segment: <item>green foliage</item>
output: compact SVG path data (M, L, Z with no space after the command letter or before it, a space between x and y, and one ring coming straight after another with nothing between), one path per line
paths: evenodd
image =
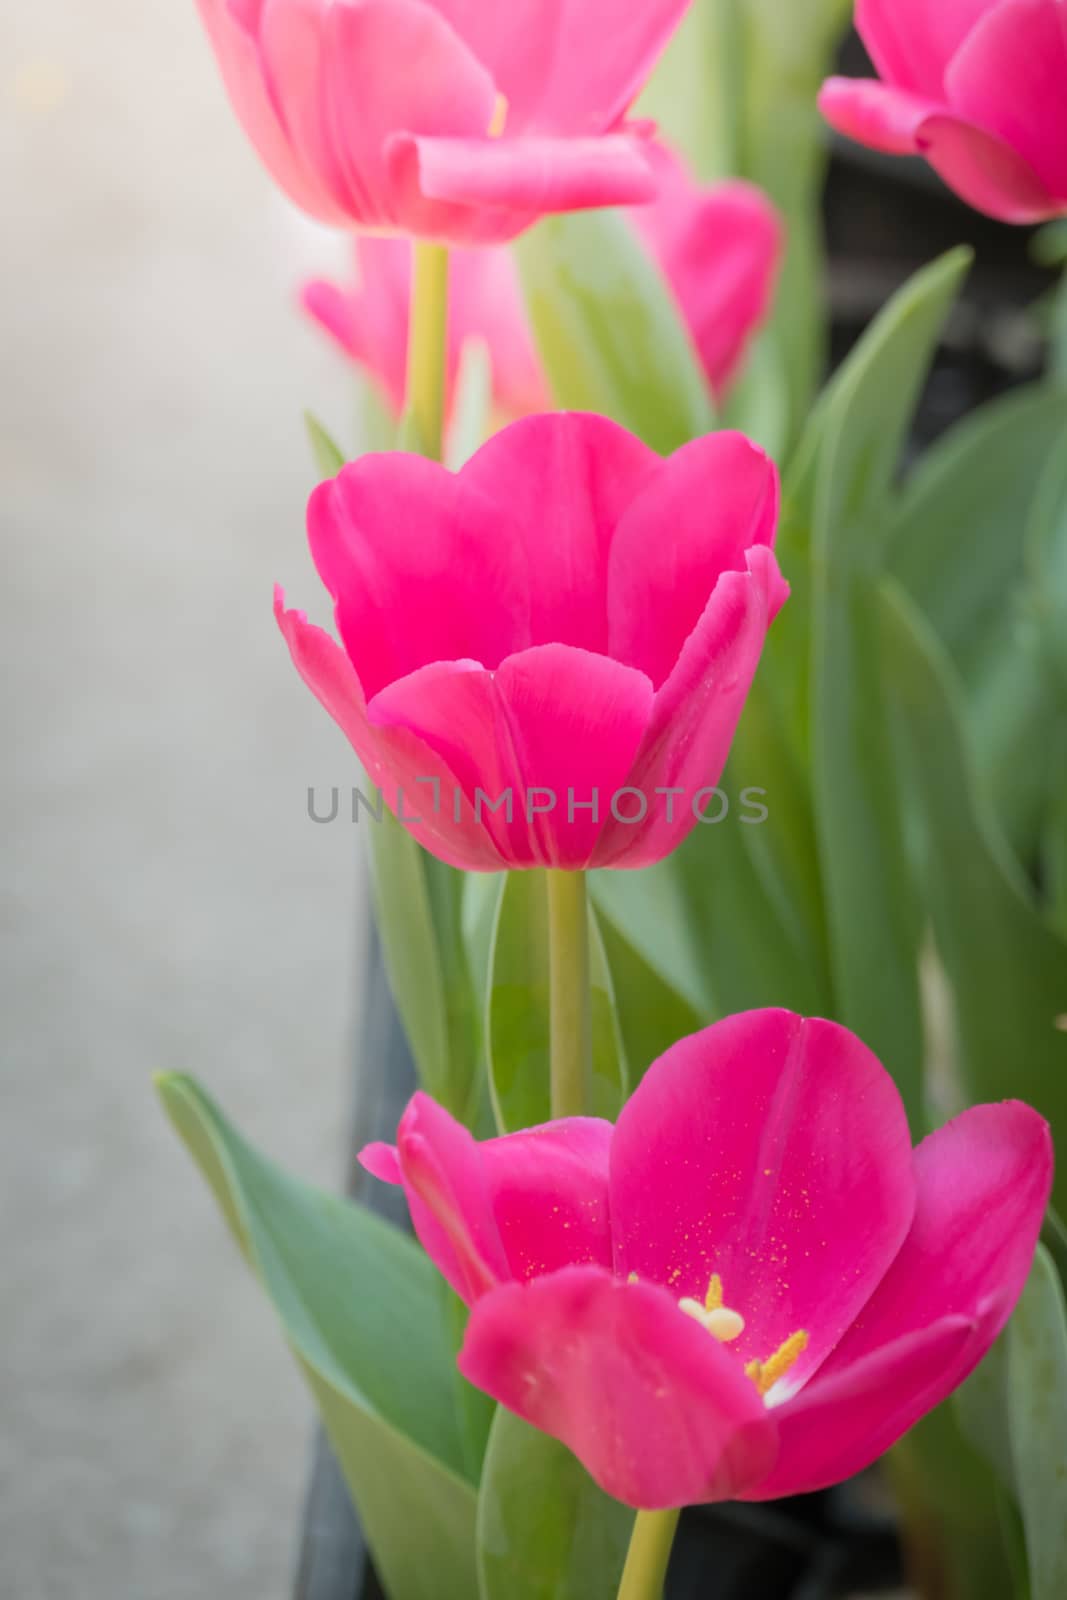
M358 1206L295 1181L247 1145L195 1082L175 1074L157 1080L163 1106L211 1189L231 1232L274 1306L286 1338L307 1378L364 1525L371 1549L392 1600L469 1600L475 1592L475 1486L479 1476L486 1435L470 1426L478 1411L466 1403L454 1361L453 1321L443 1282L415 1242Z
M565 1447L508 1412L499 1408L491 1431L479 1499L477 1526L480 1600L615 1600L635 1513L603 1493Z
M615 420L665 455L716 425L710 389L670 291L624 214L606 210L545 218L519 240L515 248L536 340L558 406L570 410L597 411Z

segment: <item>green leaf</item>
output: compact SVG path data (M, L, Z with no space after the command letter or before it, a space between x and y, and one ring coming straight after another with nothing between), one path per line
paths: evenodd
M480 1600L614 1600L620 1582L635 1513L603 1493L564 1446L500 1407L491 1430L479 1499L477 1523Z
M1021 860L1035 864L1040 830L1047 809L1054 744L1049 731L1055 712L1055 651L1067 625L1067 609L1057 622L1055 564L1048 570L1042 558L1047 537L1053 554L1056 500L1063 492L1062 464L1067 443L1067 395L1038 384L982 408L952 429L922 460L902 493L892 519L888 566L934 626L960 675L966 696L968 731L982 783L987 786L1003 828ZM1062 477L1059 489L1051 480L1058 469Z
M1008 1384L1013 1455L1029 1563L1031 1600L1061 1600L1067 1592L1067 1309L1062 1288L1049 1252L1039 1245L1029 1280L1008 1329Z
M716 426L710 389L689 336L664 279L622 213L607 209L545 218L517 242L516 253L536 341L558 405L565 409L601 412L627 428L664 455Z
M1057 1143L1067 1139L1067 1034L1055 1025L1064 1008L1067 944L1044 919L1031 887L1018 871L977 784L965 739L963 713L951 666L928 624L898 586L885 579L882 600L882 640L900 734L907 792L912 796L924 891L942 961L954 991L956 1028L969 1098L980 1101L1017 1097L1030 1102L1050 1120ZM1067 1200L1067 1171L1060 1171L1054 1191L1060 1211Z
M464 875L429 855L383 806L380 822L372 817L368 831L370 877L386 973L423 1087L468 1126L476 1120L481 1097L480 1066L480 1025L462 938L462 902ZM433 803L429 791L425 803Z
M904 844L879 647L877 581L883 547L886 498L938 338L971 256L957 250L915 276L880 317L828 402L816 457L812 563L811 749L815 812L826 904L836 1017L856 1032L878 1055L899 1086L915 1132L923 1126L922 1029L918 982L919 910Z
M324 480L336 477L346 463L346 457L339 446L325 428L310 411L305 411L304 420L316 467Z
M614 991L618 1024L629 1069L631 1091L646 1069L676 1041L698 1030L708 1020L687 1003L684 997L658 974L608 916L598 910L597 918Z
M468 1600L476 1592L475 1534L477 1459L472 1459L461 1427L460 1377L456 1371L441 1279L414 1241L362 1208L298 1182L250 1148L196 1083L180 1075L162 1075L157 1081L163 1105L214 1194L231 1231L274 1305L287 1339L312 1388L391 1600Z
M510 872L502 883L493 932L486 1028L491 1090L499 1128L504 1133L550 1121L550 1002L547 901L544 874L534 871ZM627 1070L617 1021L611 977L594 913L590 915L592 1058L592 1114L614 1120L627 1096Z

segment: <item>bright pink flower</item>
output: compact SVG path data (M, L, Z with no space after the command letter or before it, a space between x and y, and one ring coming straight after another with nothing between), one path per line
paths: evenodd
M654 182L642 149L644 130L626 125L625 113L688 5L684 0L561 0L292 0L197 0L236 113L275 181L305 210L326 222L468 244L512 238L543 214L652 198Z
M664 272L687 325L717 400L722 401L736 376L752 337L770 313L784 242L783 226L774 206L759 188L737 179L703 186L695 182L681 158L660 142L648 147L657 177L657 198L653 204L634 208L631 215L639 235Z
M570 1447L605 1491L630 1505L651 1509L728 1498L759 1500L819 1489L863 1469L969 1374L1003 1328L1026 1279L1052 1182L1052 1147L1047 1123L1020 1102L974 1107L912 1149L902 1105L889 1076L861 1042L839 1025L769 1009L735 1016L677 1044L650 1068L616 1124L575 1118L480 1144L433 1101L418 1093L401 1119L397 1147L371 1145L360 1158L375 1176L404 1186L419 1240L473 1310L458 1364L471 1383Z
M822 88L819 105L833 127L862 143L891 154L922 154L965 201L995 218L1014 223L1035 222L1067 212L1067 3L1063 0L857 0L856 23L883 82L832 78Z
M308 510L312 554L334 603L343 648L277 599L276 613L299 672L347 735L386 802L425 847L454 866L470 869L647 865L670 853L695 826L720 775L771 623L787 593L772 551L778 511L778 476L770 460L738 433L722 432L696 440L665 461L620 427L599 416L565 412L525 418L494 436L458 473L408 454L367 455L315 491Z
M490 347L495 402L504 415L515 417L547 409L550 400L528 325L516 268L508 250L503 246L453 252L449 278L448 385L451 405L464 344L480 338ZM360 236L355 242L356 282L348 290L319 279L308 284L301 295L306 309L359 365L377 379L393 412L399 417L404 408L409 325L412 252L408 241Z

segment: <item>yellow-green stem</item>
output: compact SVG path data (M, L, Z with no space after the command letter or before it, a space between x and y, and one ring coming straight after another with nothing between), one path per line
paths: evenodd
M588 907L585 873L550 870L546 872L549 930L551 1105L553 1118L590 1114L591 1056L592 1055Z
M435 460L442 459L446 380L449 258L447 247L419 240L413 243L413 257L406 396L407 409L414 422L416 438L423 453Z
M674 1538L680 1515L678 1510L642 1511L637 1513L625 1566L618 1594L618 1600L661 1600Z

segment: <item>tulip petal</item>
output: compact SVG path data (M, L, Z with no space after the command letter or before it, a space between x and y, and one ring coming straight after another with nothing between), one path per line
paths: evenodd
M532 845L539 865L580 871L588 865L612 798L622 789L649 722L654 698L652 685L645 675L606 657L560 644L549 644L509 657L495 677L524 789L542 788L553 800L553 811L536 811L528 802ZM630 797L629 804L639 804L642 797Z
M1024 225L1050 218L1065 208L1064 201L1053 197L1026 161L1000 139L947 112L928 117L916 134L920 151L949 187L972 207L1000 221Z
M942 111L944 107L931 99L873 80L832 77L824 83L818 95L818 108L829 124L840 133L872 149L895 155L915 155L919 153L917 139L920 128L929 117Z
M241 123L271 175L296 204L322 221L336 223L345 221L342 196L294 149L264 78L258 31L262 0L254 7L239 8L230 0L197 0L198 9L214 50L228 96Z
M390 682L432 662L474 657L490 668L529 642L524 553L510 534L500 507L478 492L470 480L422 458L398 453L368 456L344 468L339 476L315 490L308 507L308 532L316 567L337 604L338 627L369 699Z
M660 143L648 146L658 180L658 196L651 205L634 208L631 219L649 250L659 262L677 300L717 400L722 401L744 357L751 337L770 311L776 275L784 244L783 226L773 205L756 186L737 180L703 187L694 181L679 158Z
M507 1285L481 1298L472 1312L458 1366L467 1379L536 1427L567 1444L605 1492L630 1505L649 1510L733 1497L767 1473L775 1453L775 1425L734 1359L692 1319L679 1313L668 1295L652 1286L622 1283L597 1267L571 1267L523 1285Z
M483 238L503 241L514 236L541 214L644 202L654 197L655 182L641 138L622 132L595 137L557 138L533 135L507 139L418 136L408 132L395 134L386 144L391 176L406 197L407 211L418 211L418 199L456 207L487 208L498 216L482 215Z
M963 1317L946 1317L923 1329L916 1330L828 1377L818 1373L797 1396L775 1410L780 1442L778 1461L767 1478L740 1497L754 1502L813 1492L852 1477L875 1460L948 1393L974 1336L974 1324Z
M941 99L946 70L953 55L994 0L857 0L856 25L880 76L889 84Z
M318 281L307 284L301 297L306 310L330 333L350 358L365 366L379 382L395 416L402 412L405 400L412 247L407 240L362 236L356 239L354 255L355 284L346 292L331 284Z
M997 138L1017 154L1061 209L1067 209L1067 39L1063 23L1064 9L1058 0L1001 0L981 18L952 60L946 79L950 107L963 121L973 123ZM1032 180L1018 198L1025 205Z
M463 226L446 208L425 205L414 193L393 188L386 153L387 142L396 129L448 138L484 136L495 112L497 89L489 73L441 16L419 0L363 0L357 5L328 5L325 14L321 99L303 95L301 105L316 121L318 138L325 134L347 187L351 209L364 225L392 226L412 232L447 235L454 224ZM278 45L279 59L289 73L288 41L283 36ZM291 12L293 0L280 0L280 10Z
M369 704L368 715L386 755L410 738L434 752L435 758L457 776L459 800L454 792L440 796L441 813L446 820L463 821L485 833L502 860L515 867L535 865L524 808L522 776L516 760L495 679L476 662L444 661L421 669L387 686Z
M658 690L674 670L684 646L703 615L721 574L746 571L746 556L752 545L773 545L779 505L779 475L770 459L739 432L718 432L684 446L658 468L621 519L611 547L607 581L610 654L647 674Z
M369 721L384 739L400 727L431 748L458 776L470 808L514 867L557 866L578 870L587 865L612 797L625 779L648 722L653 695L647 678L608 658L554 643L507 658L495 674L484 672L477 663L441 663L387 686L368 706ZM600 796L596 812L577 808L595 792ZM510 806L499 802L510 793Z
M722 772L760 657L769 626L788 593L772 551L759 545L746 555L746 572L726 572L717 582L704 612L683 647L672 673L657 693L648 730L628 778L628 784L658 798L643 829L627 829L609 821L598 844L594 865L637 867L657 862L679 845L692 830Z
M390 733L387 741L369 726L367 708L359 678L348 657L328 634L311 624L301 612L285 610L281 589L275 594L275 615L299 674L351 742L373 785L380 789L391 812L401 815L410 833L431 852L460 870L499 871L506 863L487 832L464 811L457 821L450 809L451 796L461 787L457 778L439 756L405 729ZM433 795L423 786L434 779L446 801L439 813L433 807ZM425 795L421 812L414 813L406 802Z
M524 1279L576 1263L610 1267L611 1245L607 1203L607 1177L611 1124L590 1118L568 1119L479 1144L441 1108L421 1092L411 1100L399 1127L397 1148L374 1143L359 1153L362 1166L383 1181L403 1185L417 1235L443 1275L467 1301L473 1301L497 1280Z
M530 597L530 645L560 643L603 653L608 652L608 628L605 598L609 553L614 532L627 507L661 467L661 458L631 434L608 419L593 414L557 413L527 418L490 438L460 473L465 485L499 506L524 554Z
M909 1131L898 1091L872 1053L845 1028L776 1009L733 1016L679 1043L651 1067L619 1117L611 1157L611 1209L617 1271L666 1285L673 1295L703 1298L713 1271L720 1275L726 1304L745 1317L745 1330L732 1349L744 1360L769 1358L794 1332L805 1331L809 1342L783 1384L790 1393L827 1357L881 1281L909 1230L916 1196Z
M966 1367L955 1374L947 1388L961 1381L1000 1332L1025 1283L1051 1189L1053 1162L1051 1135L1043 1117L1021 1102L975 1106L923 1140L914 1153L916 1200L914 1220L902 1248L878 1288L815 1379L819 1384L888 1344L950 1316L962 1316L979 1324L974 1341L968 1346Z
M615 0L511 0L506 7L483 0L431 0L489 68L508 101L508 130L538 129L569 134L596 133L612 127L629 107L685 12L689 0L646 0L621 8Z

